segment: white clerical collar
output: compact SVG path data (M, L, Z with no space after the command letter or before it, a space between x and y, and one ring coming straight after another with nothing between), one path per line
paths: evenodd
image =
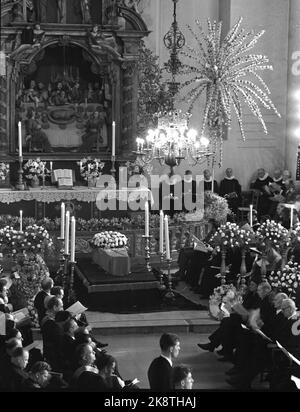
M212 182L212 177L211 177L208 179L204 178L204 182L208 182L206 183Z
M266 179L266 178L270 175L266 172L264 176L262 178L258 177L258 179L262 181Z
M278 182L284 179L283 178L282 176L278 178L273 177L273 180L274 182Z
M162 354L160 356L164 358L168 361L171 366L172 368L173 366L173 364L171 359Z
M230 180L236 179L235 178L235 176L230 176L232 177L225 176L225 179Z

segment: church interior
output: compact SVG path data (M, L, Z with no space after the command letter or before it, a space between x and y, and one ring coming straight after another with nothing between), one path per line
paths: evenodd
M1 0L0 97L0 392L136 392L151 391L165 394L188 391L297 392L300 388L300 170L300 101L299 0L105 0ZM185 395L186 407L193 401Z

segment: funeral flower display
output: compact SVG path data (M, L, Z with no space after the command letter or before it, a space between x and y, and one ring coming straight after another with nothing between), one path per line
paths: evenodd
M204 194L204 218L208 220L210 219L214 219L218 224L226 222L227 216L230 212L230 209L229 209L227 200L223 198L212 192L206 191Z
M272 271L269 277L269 281L272 287L289 295L294 298L296 296L297 290L300 284L300 266L297 262L289 261L282 269L276 272Z
M2 162L0 162L0 180L4 181L8 175L9 173L9 164Z
M91 244L92 246L106 249L123 248L127 246L128 245L128 241L127 237L123 234L119 232L111 231L105 231L94 235L93 240L92 238Z
M42 159L39 158L35 159L30 159L24 164L23 169L24 173L24 177L29 180L33 180L43 176L50 175L50 170L46 168L46 162L41 161L41 160Z
M291 245L291 239L289 231L279 223L272 221L268 220L262 224L258 229L256 235L259 246L263 248L269 245L278 250L285 249Z
M43 254L46 247L49 248L52 246L52 241L48 232L44 227L33 224L32 226L27 226L25 230L21 232L9 226L0 229L0 249L2 253L6 253L14 256L18 254L32 253L36 253Z
M99 177L102 173L102 170L105 165L105 163L101 162L101 160L96 158L94 160L90 157L85 158L81 159L81 161L77 163L80 167L80 173L84 180L95 179Z
M227 222L225 225L221 225L215 233L210 240L210 245L218 251L225 250L231 248L236 247L236 240L239 229L238 225L234 223Z

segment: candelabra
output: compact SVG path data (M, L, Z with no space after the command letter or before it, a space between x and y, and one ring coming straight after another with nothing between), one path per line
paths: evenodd
M67 290L67 284L68 274L69 264L70 254L64 252L64 256L63 254L64 260L63 278L63 289L66 290Z
M19 163L18 178L18 182L16 186L16 189L19 190L25 190L25 186L23 182L23 167L22 169L23 157L21 156L19 156Z
M64 249L64 238L60 237L58 237L59 245L59 260L60 264L56 274L57 277L61 277L63 281L64 273L65 262Z
M172 289L172 279L171 268L172 260L171 258L167 258L166 260L167 264L167 279L168 283L167 284L167 288L165 296L165 298L170 299L174 299L175 297L175 295Z
M116 173L115 164L116 159L115 155L112 155L111 158L111 169L110 171L112 176L115 178Z
M142 236L145 241L145 257L146 265L148 272L151 272L152 270L152 268L150 264L150 243L151 237L150 235L148 236L144 235Z
M160 289L165 291L166 287L164 284L163 277L163 273L161 269L159 271L159 275ZM163 251L162 253L160 250L159 254L161 267L163 266L164 258L165 255Z
M76 297L74 289L74 276L76 261L71 261L69 262L70 266L70 275L68 287L67 301L70 306L76 299Z

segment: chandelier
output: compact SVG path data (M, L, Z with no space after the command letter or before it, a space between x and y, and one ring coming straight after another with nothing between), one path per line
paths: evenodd
M171 170L171 174L174 174L174 167L179 165L182 159L187 160L189 164L193 166L200 163L203 160L208 160L212 154L209 150L210 140L204 136L199 136L196 130L188 127L188 120L192 115L189 113L183 113L180 111L172 111L170 112L161 112L157 113L158 125L156 129L150 129L145 139L139 138L136 139L137 149L134 153L137 157L138 162L145 165L150 164L154 160L158 160L160 164L169 166Z
M158 160L161 165L168 165L171 170L171 175L174 174L174 167L179 165L183 159L187 160L189 164L193 166L203 161L208 161L213 154L209 151L210 141L206 136L199 136L197 131L188 127L188 123L191 116L191 113L183 113L179 110L174 110L174 97L178 93L179 85L176 81L176 77L182 65L178 57L179 52L185 44L185 38L178 26L176 11L176 6L179 0L172 0L173 4L173 22L170 29L164 36L164 44L170 51L170 59L165 65L166 70L171 74L171 80L168 84L172 98L171 111L158 112L154 115L157 117L157 126L156 130L150 129L145 139L138 137L136 140L137 146L137 150L133 152L137 157L137 163L149 170L151 169L150 165L154 160Z

